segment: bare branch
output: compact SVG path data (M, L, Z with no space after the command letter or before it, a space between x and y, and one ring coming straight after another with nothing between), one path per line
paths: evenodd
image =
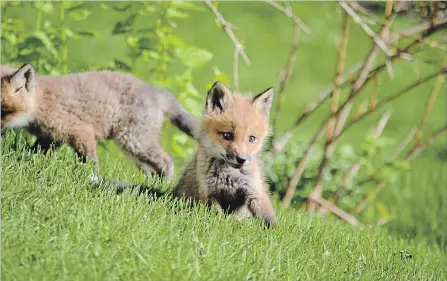
M403 140L396 149L392 156L388 161L389 162L391 162L395 160L399 155L408 145L414 137L416 132L416 129L411 129L404 139Z
M336 126L336 118L335 113L337 112L340 93L340 89L342 82L341 78L343 73L344 65L346 57L347 44L349 36L349 23L347 14L343 12L342 31L342 35L338 54L337 63L335 82L334 81L335 88L332 95L331 106L330 108L331 114L327 128L327 140L325 144L324 152L322 160L320 164L315 187L308 197L312 200L307 202L308 211L313 212L315 208L314 199L321 198L321 195L324 182L324 171L326 168L328 161L332 154L335 147L335 144L331 142Z
M310 153L313 149L318 140L322 137L324 132L328 126L329 120L324 121L324 122L316 133L306 150L303 157L298 164L298 166L289 184L285 195L281 203L285 206L289 206L293 197L294 191L304 171L305 166ZM350 96L338 109L335 115L341 115L345 108L350 106L352 99L356 97L372 78L379 72L385 68L386 64L385 62L372 70L363 83L355 92L351 92ZM406 53L414 46L418 44L420 37L409 44L404 49L399 49L397 53L388 59L392 61L400 57L402 53ZM421 36L421 38L426 38L444 27L442 24L426 30ZM292 132L296 127L295 125L292 129L288 131L281 137L280 141L291 137ZM345 127L334 139L334 140L342 134L346 129ZM395 98L403 94L402 93L398 93L394 98ZM348 127L354 123L358 121L353 121ZM281 144L285 144L287 140ZM362 115L363 117L367 115ZM420 84L419 80L418 84Z
M437 78L436 81L435 86L430 96L427 101L419 126L414 137L414 146L416 146L419 142L422 136L423 131L425 127L429 115L437 98L440 89L444 79L443 80L443 75L444 74L440 73ZM447 66L447 61L446 64Z
M286 8L282 6L276 2L272 0L264 0L264 2L265 2L277 10L284 14L288 17L292 19L294 23L300 27L306 34L310 34L311 33L309 28L301 21L301 19L296 16L291 8Z
M394 54L390 51L387 46L377 34L376 35L372 29L365 23L362 20L357 14L346 2L342 1L337 1L337 2L353 19L367 34L367 35L371 37L377 46L390 57Z
M354 209L354 214L357 214L364 210L364 209L374 196L376 196L385 186L386 185L385 182L381 181L382 182L377 183L375 187L373 188L372 192L359 202Z
M446 132L447 132L447 123L445 126L440 128L423 142L413 147L407 154L404 159L405 161L409 161L411 160L432 144L439 136Z
M239 56L240 50L236 48L235 48L234 52L233 61L233 82L235 91L239 91Z
M410 161L428 147L440 136L447 131L447 124L440 128L423 142L412 148L407 154L404 159L404 161L408 162ZM385 187L386 183L383 181L379 181L373 189L373 191L366 196L354 209L354 213L357 214L361 212L367 205L371 200L373 196L375 196ZM376 179L376 177L373 178Z
M210 0L204 0L204 1L212 12L213 12L216 17L216 18L222 25L224 30L227 34L233 43L236 49L241 55L247 65L251 64L250 60L244 50L244 48L233 32L231 26L225 19L218 9L214 6Z
M365 117L376 111L384 105L398 98L409 91L418 86L436 77L441 74L446 72L446 71L445 67L439 71L430 74L425 77L420 79L416 81L412 84L399 91L395 94L379 102L375 107L360 115L355 119L348 123L344 129L339 133L341 134L336 135L334 139L338 139L347 129L356 123L357 123Z
M344 189L352 180L357 174L360 168L360 162L358 161L353 164L353 165L343 179L342 183L333 194L328 201L332 204L336 204L335 203L338 199L338 198L340 191ZM374 138L379 138L383 132L384 129L391 115L391 111L387 111L381 118L378 123L375 130L374 134ZM322 213L326 213L327 211L328 210L323 208L319 211Z
M334 205L322 198L321 197L312 199L313 200L320 205L325 208L329 210L338 217L343 220L351 224L352 225L360 225L360 224L357 219L353 216Z
M332 93L335 86L332 84L327 88L320 92L318 100L311 103L305 110L296 120L292 126L284 133L279 137L274 140L272 144L273 153L277 153L282 150L288 142L299 125L302 122L316 110L321 106ZM349 70L342 76L342 88L349 78L356 72L360 69L363 63L363 62L354 66Z
M307 147L304 153L303 157L299 162L296 170L288 185L285 195L281 202L283 206L288 207L290 206L297 185L300 180L303 173L309 157L315 146L317 142L324 134L327 128L327 123L321 126L310 143Z
M280 72L279 79L280 79L279 84L278 102L277 103L272 120L272 123L276 126L278 115L283 104L285 96L285 90L288 82L292 74L295 63L296 56L298 48L298 42L300 33L300 29L298 25L295 25L294 31L294 35L292 41L288 58L287 63L284 70ZM276 140L273 138L272 143Z

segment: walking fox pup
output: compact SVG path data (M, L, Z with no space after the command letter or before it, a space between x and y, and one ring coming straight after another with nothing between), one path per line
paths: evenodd
M159 143L159 135L166 115L177 128L193 137L198 127L198 120L187 112L179 101L169 92L147 84L141 80L126 73L105 71L76 73L62 76L36 76L32 65L26 64L17 70L1 65L1 127L24 127L37 136L37 141L43 150L47 150L54 141L56 147L65 142L72 146L77 153L98 163L96 149L96 139L114 139L123 150L138 160L141 167L148 173L154 172L167 178L171 178L173 174L173 163L171 158L162 148Z
M192 160L184 171L174 191L175 196L188 198L194 202L201 202L210 206L214 204L223 210L235 214L239 217L257 217L273 225L277 225L277 219L264 181L258 154L262 148L269 131L269 114L273 98L273 89L270 88L253 97L245 96L231 92L222 82L216 82L209 91L207 97L204 116L198 134L198 149Z

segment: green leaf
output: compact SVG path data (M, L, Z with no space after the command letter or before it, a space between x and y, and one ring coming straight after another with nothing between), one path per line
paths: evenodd
M123 4L114 4L112 7L114 10L122 12L126 11L131 7L131 3L130 5L129 3L125 5Z
M203 110L203 105L196 100L191 98L187 98L184 102L184 104L185 108L196 116L200 116Z
M156 10L153 4L151 3L149 3L145 2L144 5L143 10L142 8L139 12L139 14L143 16L147 16L153 14L155 11Z
M175 141L181 144L185 144L188 140L188 138L186 134L177 134L173 137L174 141Z
M42 43L45 47L53 56L58 57L58 53L55 48L54 49L53 42L48 38L47 34L42 31L37 31L35 32L34 32L33 36L42 42Z
M133 28L133 25L135 21L137 15L135 14L131 14L125 21L117 22L115 25L114 30L113 28L112 34L121 34L130 32Z
M116 60L115 58L114 63L114 65L116 69L123 70L127 72L131 72L132 69L130 65L120 60Z
M229 84L230 83L230 79L225 73L221 72L219 68L218 67L214 67L213 69L215 77L211 80L216 81L220 81L225 84ZM208 85L210 86L207 85L207 89L209 89L210 88L212 84Z
M142 52L143 58L146 60L155 60L159 58L159 54L157 52L145 50L145 51Z
M403 171L409 170L411 169L411 165L408 161L398 160L394 160L396 161L392 162L392 166L398 170Z
M169 19L182 19L189 18L189 14L184 13L175 9L169 8L167 11L166 17Z
M67 27L63 27L62 30L62 34L64 34L67 38L71 38L75 35L74 34L73 30Z
M381 217L381 218L386 219L390 218L390 213L386 207L382 203L378 202L376 203L376 207Z
M136 47L138 43L139 39L137 37L133 36L130 36L126 38L126 42L129 46L134 47Z
M196 4L192 2L188 1L185 1L175 0L170 3L172 7L174 7L178 9L188 10L197 11L202 11L204 10L203 7Z
M100 6L102 9L109 10L111 8L110 5L109 5L105 3L101 3Z
M209 52L205 50L190 46L183 46L185 47L176 48L174 52L175 56L182 61L182 63L188 67L193 68L199 68L212 59L213 55Z
M86 19L91 13L89 10L83 9L79 9L81 10L74 10L70 12L70 16L76 21L81 21Z
M74 38L78 39L89 38L97 38L99 37L99 33L95 31L79 31L75 34Z
M48 14L52 14L54 11L54 7L52 3L50 2L37 2L37 1L33 3L33 6L38 10L44 13Z

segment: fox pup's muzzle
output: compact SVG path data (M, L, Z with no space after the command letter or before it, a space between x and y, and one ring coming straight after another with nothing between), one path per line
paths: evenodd
M226 159L229 165L235 168L239 168L243 165L248 162L249 159L245 157L238 156L228 153L226 155Z

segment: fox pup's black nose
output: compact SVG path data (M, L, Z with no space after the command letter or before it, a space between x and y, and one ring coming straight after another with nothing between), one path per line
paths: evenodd
M237 156L236 159L238 163L242 165L243 164L245 163L247 159L243 158Z

